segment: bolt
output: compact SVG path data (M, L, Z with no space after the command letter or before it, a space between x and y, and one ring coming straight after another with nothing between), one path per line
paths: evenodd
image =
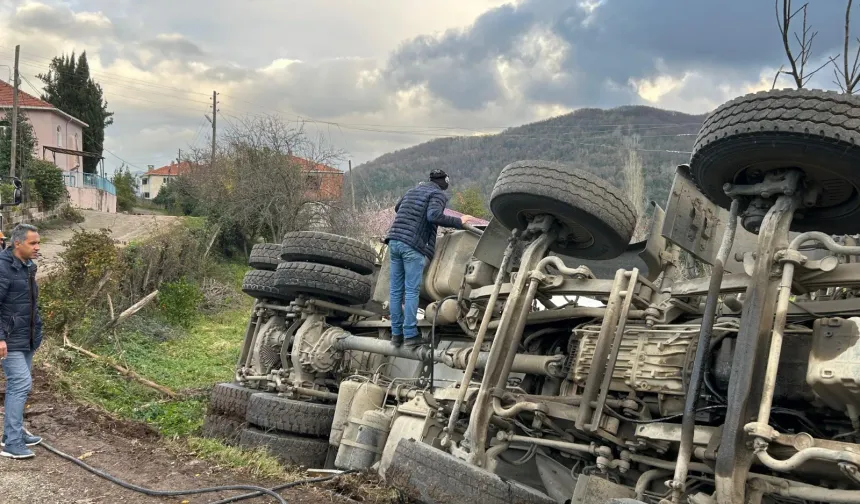
M824 334L825 337L827 338L831 338L833 336L833 332L831 331L826 331Z
M731 190L732 186L733 185L729 183L725 183L723 186L724 193L725 192L727 192Z
M764 190L761 194L761 197L764 198L769 198L770 196L769 192L765 191Z

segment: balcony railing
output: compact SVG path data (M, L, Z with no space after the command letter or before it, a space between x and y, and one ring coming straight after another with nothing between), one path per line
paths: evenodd
M95 174L83 173L70 173L66 172L63 175L65 185L70 187L87 188L93 188L107 192L112 195L116 195L116 190L114 184L105 178Z

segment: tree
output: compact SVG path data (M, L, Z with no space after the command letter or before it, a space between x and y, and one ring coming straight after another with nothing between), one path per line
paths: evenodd
M108 111L101 86L91 78L85 51L76 60L74 53L53 58L47 74L36 75L44 84L44 92L40 98L90 125L83 130L83 141L82 150L99 154L103 154L104 130L113 123L113 113ZM83 170L87 173L97 173L99 158L85 157Z
M23 176L23 171L25 166L29 166L35 155L37 144L37 140L31 124L24 110L19 110L18 115L17 146L16 176ZM0 121L0 174L5 175L9 175L10 171L11 157L11 109Z
M32 182L35 194L40 202L43 209L49 210L54 208L60 203L66 200L68 193L63 178L62 170L49 161L37 159L32 159L27 168L27 179Z
M484 197L480 189L475 186L470 186L461 191L456 192L451 199L451 208L456 211L479 218L484 219L488 217L487 205Z
M117 207L117 211L132 211L137 200L136 193L138 189L138 182L135 176L131 174L127 166L124 163L114 174L112 181L116 189Z

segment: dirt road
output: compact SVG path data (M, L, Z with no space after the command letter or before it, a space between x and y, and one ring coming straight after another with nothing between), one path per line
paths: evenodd
M122 245L150 234L156 230L178 221L178 217L162 215L136 215L117 213L107 213L89 210L80 210L85 218L84 222L67 228L55 230L45 230L42 234L41 256L38 261L39 267L38 277L44 277L59 260L58 254L64 249L62 243L70 239L77 228L89 231L97 231L101 229L110 229L115 240Z
M256 484L270 487L282 482L256 482L231 470L218 467L189 455L179 456L167 450L156 433L143 424L116 420L93 408L69 402L53 392L47 384L48 378L41 368L35 367L35 386L24 422L31 431L43 436L52 446L130 483L155 489L188 489L231 484ZM19 461L0 459L0 502L28 504L95 504L121 502L125 504L175 503L205 503L247 492L225 492L195 496L164 498L150 497L124 489L92 474L36 446L36 458ZM323 487L294 488L282 493L290 504L328 503L333 504L353 504L357 502ZM275 501L269 497L241 501L256 504Z

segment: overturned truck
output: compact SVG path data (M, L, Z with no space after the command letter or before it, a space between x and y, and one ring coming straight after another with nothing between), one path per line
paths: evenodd
M504 166L491 195L492 222L485 228L447 232L438 240L436 256L426 267L421 294L423 347L411 348L391 345L387 312L388 270L386 254L353 239L315 232L289 233L282 243L256 246L243 290L256 298L233 382L215 386L204 431L245 446L264 446L288 464L374 470L424 503L704 503L860 502L860 246L855 235L860 229L860 97L810 90L781 90L748 95L724 104L708 117L697 138L690 164L678 166L667 203L650 207L644 240L630 242L638 219L623 192L599 178L561 163L524 161Z

